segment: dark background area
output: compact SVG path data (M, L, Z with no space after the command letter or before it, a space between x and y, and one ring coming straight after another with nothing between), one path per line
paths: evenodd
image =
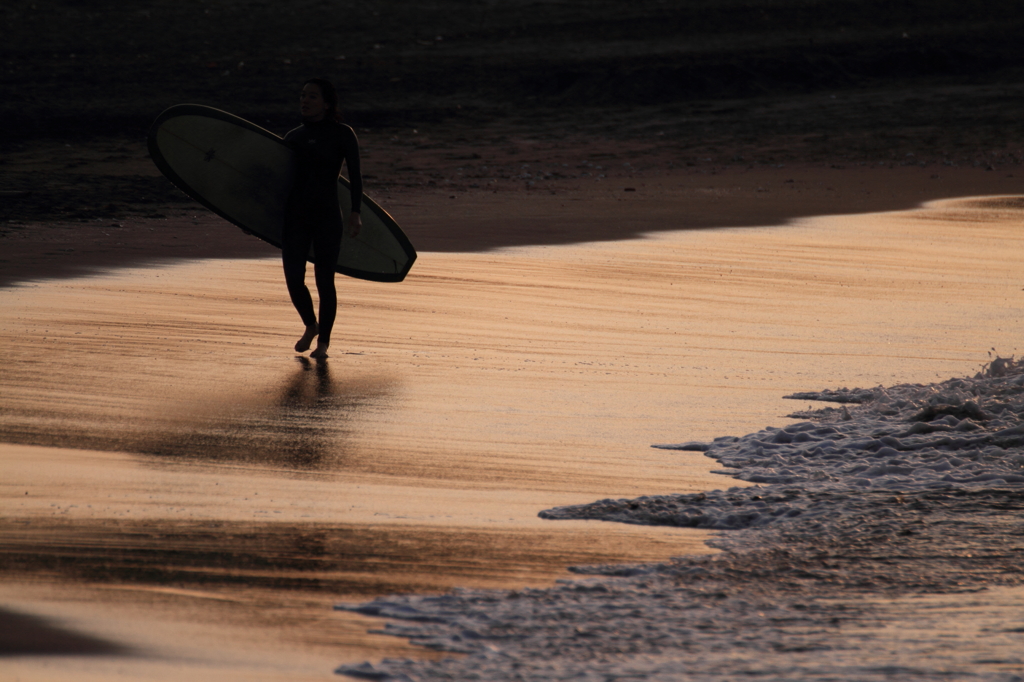
M176 210L201 210L163 179L145 158L144 135L154 117L169 105L191 102L222 108L282 134L297 123L297 91L308 76L327 76L341 87L345 120L359 130L373 193L429 191L471 173L483 180L459 188L471 192L504 163L509 177L537 156L517 155L515 140L526 137L565 147L568 162L593 149L613 165L647 159L669 168L795 163L978 166L996 170L1024 160L1024 10L1018 0L637 0L633 1L433 0L246 2L235 0L154 0L125 3L96 0L14 0L0 4L0 236L18 221L98 220L128 216L162 218Z
M40 137L141 134L163 107L187 101L220 107L277 128L294 121L294 89L309 75L323 75L337 81L346 95L348 120L361 127L418 125L445 120L477 121L503 117L540 119L539 126L568 113L577 125L600 125L602 110L628 108L636 114L628 131L643 129L643 120L673 118L681 124L719 101L790 99L798 108L802 97L821 93L847 98L862 120L861 132L891 128L925 127L965 129L977 136L981 126L1020 128L1024 11L1015 0L790 0L588 1L472 0L347 2L343 0L297 0L292 2L164 0L138 2L17 0L2 5L3 98L0 107L0 132L4 146ZM748 138L791 132L847 134L852 115L838 116L828 109L789 116L775 100L774 115L746 121ZM737 104L700 124L732 130L749 110ZM993 130L990 141L997 145L1007 135ZM869 94L888 100L874 106Z

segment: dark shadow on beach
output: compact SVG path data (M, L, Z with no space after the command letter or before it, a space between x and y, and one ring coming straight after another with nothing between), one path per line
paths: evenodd
M816 216L909 210L933 200L972 196L1022 194L1021 173L971 168L803 165L793 165L775 168L735 166L672 172L647 178L615 177L583 186L562 181L541 190L409 190L381 203L395 216L419 252L483 252L506 247L543 246L632 239L661 231L774 226ZM280 258L279 250L241 230L198 205L193 215L68 223L15 223L2 226L4 254L0 259L0 288L39 279L78 277L117 268L197 259ZM360 285L339 277L339 293Z
M131 651L120 645L54 625L45 618L4 609L0 609L0 657L6 656L73 655L125 655Z

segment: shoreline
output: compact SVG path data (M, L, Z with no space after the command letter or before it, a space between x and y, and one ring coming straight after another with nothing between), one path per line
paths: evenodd
M962 197L1024 194L1024 175L1015 164L997 169L930 164L796 163L771 165L702 163L693 167L678 167L675 153L611 140L596 140L588 150L553 142L535 142L510 154L471 154L468 143L439 143L443 150L408 148L378 132L364 143L372 148L366 174L394 178L390 185L367 180L367 193L394 215L419 252L475 253L516 246L577 244L628 239L668 230L781 225L816 216L861 214L911 209L929 201ZM74 277L113 268L198 258L255 258L276 256L278 250L240 230L178 192L147 159L143 150L125 142L119 144L132 150L123 166L111 167L101 153L112 141L80 144L74 177L90 178L94 201L104 201L105 190L94 183L115 172L156 184L164 194L178 197L178 203L156 203L137 213L120 195L111 197L121 208L99 215L70 209L72 220L43 217L51 204L46 193L26 195L32 202L0 225L0 240L5 254L0 261L0 288L38 279ZM39 151L15 159L4 168L9 177L38 175L61 166L58 155ZM391 159L404 159L406 171L395 173Z
M361 679L469 679L482 674L492 680L626 676L663 679L756 675L805 680L846 678L928 680L953 674L996 680L1017 680L1021 659L1024 571L1018 559L1024 548L1024 364L995 360L985 374L933 384L820 392L814 399L845 404L801 414L814 420L746 435L661 447L704 452L728 468L726 474L758 485L697 494L609 500L541 512L546 519L591 519L656 526L712 528L721 531L711 543L724 553L645 565L576 567L581 578L546 590L465 592L444 597L393 597L336 608L390 620L385 632L433 651L460 654L459 658L340 666L337 673Z

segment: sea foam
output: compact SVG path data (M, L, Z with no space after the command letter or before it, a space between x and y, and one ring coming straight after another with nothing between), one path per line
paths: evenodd
M938 383L800 393L787 397L842 405L793 413L801 422L743 436L654 447L703 452L726 468L718 472L755 485L708 492L599 501L540 512L547 519L592 519L725 530L713 542L723 553L649 565L575 567L579 577L544 590L505 591L459 590L440 596L395 596L341 608L392 620L384 631L432 649L465 655L438 661L387 660L378 665L344 666L337 672L363 679L608 680L721 680L750 676L771 680L888 679L927 680L966 676L976 679L1020 682L1024 661L1024 413L1024 363L999 358L977 376Z

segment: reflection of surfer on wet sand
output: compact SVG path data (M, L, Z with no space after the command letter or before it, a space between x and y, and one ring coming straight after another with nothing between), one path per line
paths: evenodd
M319 409L324 407L324 399L329 398L333 393L334 388L332 382L328 363L314 363L304 357L296 358L300 364L301 370L286 384L278 402L279 407L284 409L305 408Z
M318 343L310 357L326 359L337 309L337 299L334 276L342 239L343 221L337 194L338 178L343 162L347 165L351 195L351 233L356 237L361 228L362 185L357 138L353 130L337 120L338 93L330 82L322 79L310 79L304 85L300 98L300 109L304 123L284 136L285 141L296 153L296 170L294 184L288 198L282 239L283 267L290 297L307 329L295 345L296 352L308 351L315 337ZM306 259L312 244L314 255L314 271L319 300L319 321L314 310L311 295L305 283Z

